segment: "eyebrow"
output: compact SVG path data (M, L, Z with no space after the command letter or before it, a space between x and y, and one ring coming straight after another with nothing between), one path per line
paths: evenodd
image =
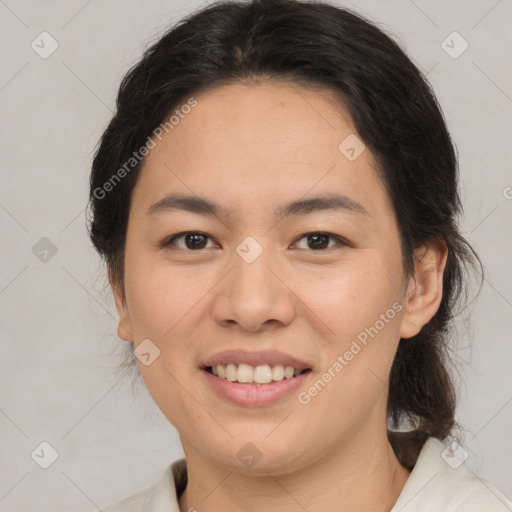
M276 218L281 219L291 216L298 215L307 215L318 211L329 210L344 211L350 213L356 213L368 215L368 212L362 204L344 195L331 193L327 193L321 196L293 201L279 206L274 209L274 214ZM163 213L171 211L182 210L206 216L221 216L227 217L234 212L228 208L203 197L186 195L174 193L167 196L155 203L148 209L147 214L151 215Z

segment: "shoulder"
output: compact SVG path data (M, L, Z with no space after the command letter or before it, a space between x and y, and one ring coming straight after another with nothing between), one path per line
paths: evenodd
M488 512L501 512L512 511L512 505L502 493L491 484L485 480L468 471L463 462L464 458L457 451L453 452L450 447L446 447L437 439L429 438L421 451L416 464L391 512L430 512L434 510L442 510L448 512L475 512L484 510Z
M178 498L187 483L186 462L183 458L174 462L168 466L155 483L124 499L103 509L103 512L179 512Z

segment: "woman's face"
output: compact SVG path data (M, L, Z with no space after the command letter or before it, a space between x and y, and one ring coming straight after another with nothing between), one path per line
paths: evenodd
M219 464L264 471L290 471L332 453L353 440L386 430L387 379L400 336L408 336L403 305L409 282L403 274L399 235L390 200L376 173L374 159L358 138L349 114L329 94L288 85L235 85L223 86L195 97L197 104L159 141L149 153L132 196L125 252L125 295L115 292L120 317L119 336L134 343L143 379L156 404L179 432L186 453L194 451ZM239 383L209 373L208 367L221 363L229 379L273 381L269 383ZM308 371L297 377L281 378L286 366ZM215 212L200 206L198 198L217 204ZM177 194L196 200L196 212L192 202L171 200ZM194 232L170 241L173 234ZM320 200L338 198L324 205Z

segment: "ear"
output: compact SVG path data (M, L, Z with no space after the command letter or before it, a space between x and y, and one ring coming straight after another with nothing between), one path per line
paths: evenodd
M119 283L117 278L110 273L109 274L109 282L112 290L119 319L117 331L119 338L125 341L131 342L133 339L130 316L122 283Z
M418 334L421 329L436 313L441 302L443 291L443 275L447 260L448 250L443 240L433 239L416 250L414 254L414 273L409 279L407 290L404 302L404 311L400 331L401 338L409 338Z

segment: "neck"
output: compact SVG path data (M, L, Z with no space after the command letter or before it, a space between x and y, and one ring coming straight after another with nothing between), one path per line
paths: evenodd
M340 512L371 510L381 512L389 512L398 498L410 473L399 464L387 439L385 430L381 435L368 438L361 433L345 447L331 451L312 464L290 473L268 471L262 476L252 476L236 472L232 467L221 466L216 462L204 457L184 441L183 445L187 461L188 483L179 500L180 512L198 509L202 512L211 512L220 510L262 512L275 509L285 512L295 512L301 509L316 512L328 510Z

